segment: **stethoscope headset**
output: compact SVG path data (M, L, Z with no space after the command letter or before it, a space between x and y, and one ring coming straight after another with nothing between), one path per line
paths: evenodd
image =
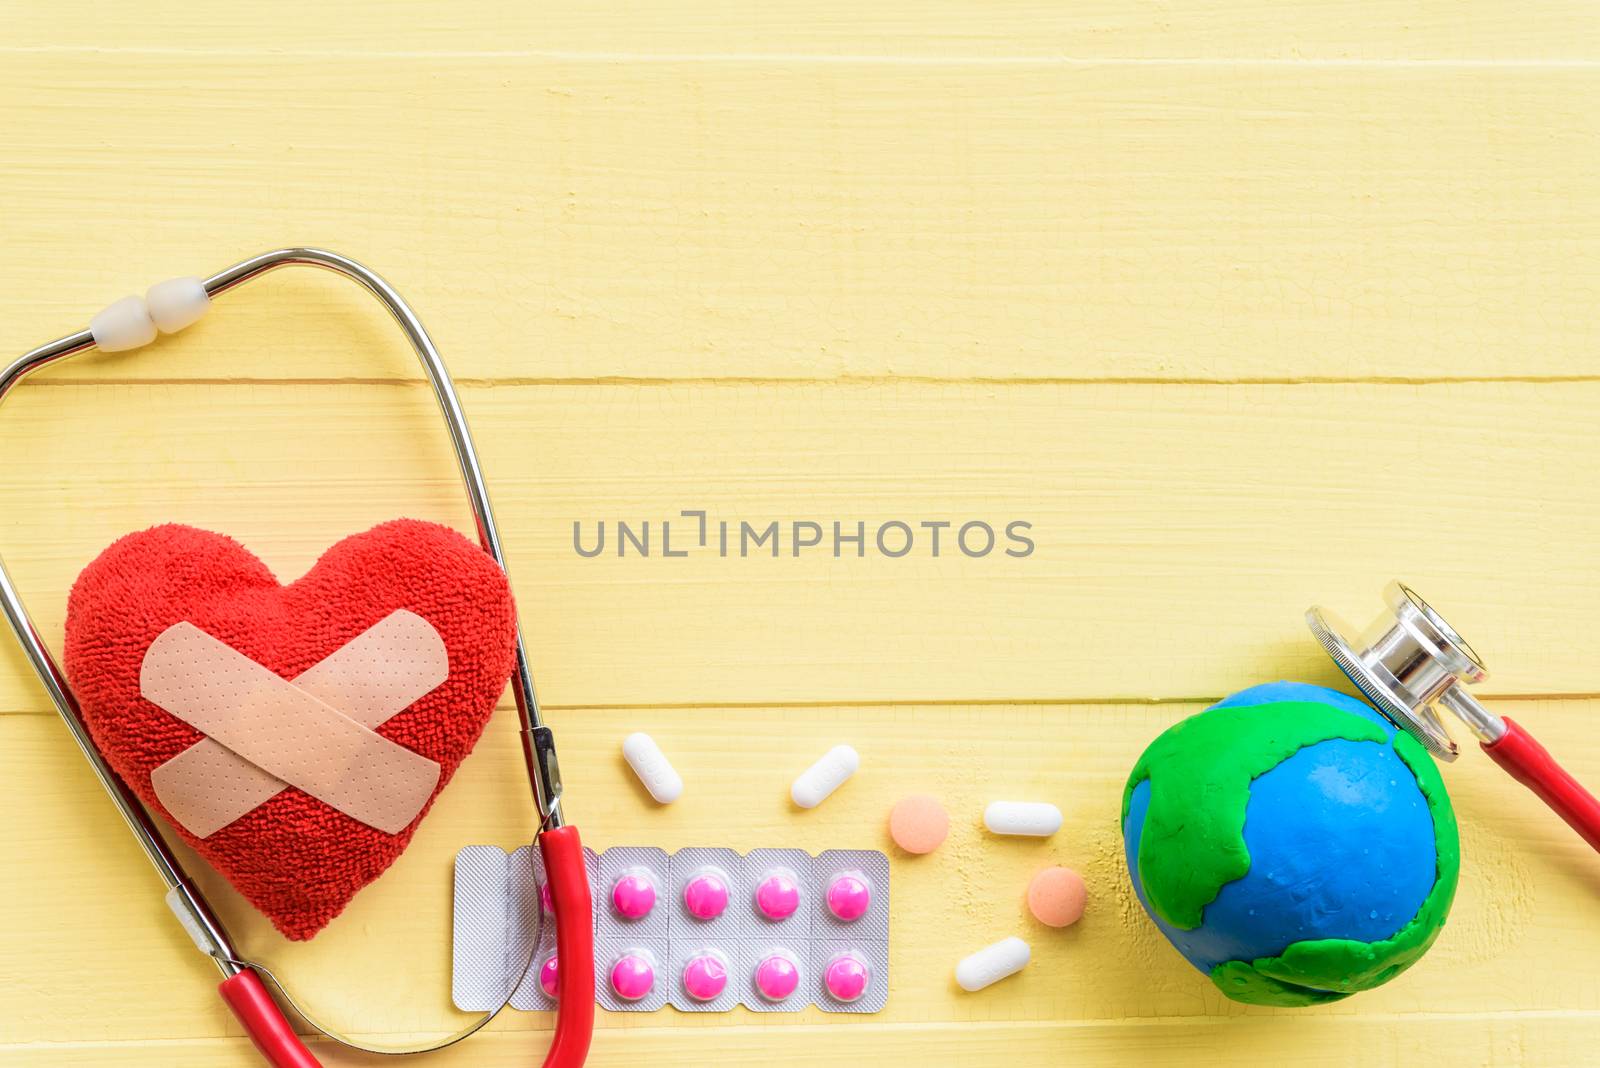
M1475 652L1436 611L1406 586L1393 582L1386 592L1387 612L1358 634L1318 607L1307 611L1308 626L1338 666L1379 711L1446 763L1456 759L1460 750L1441 722L1440 708L1461 717L1493 759L1541 798L1594 847L1600 850L1600 803L1557 764L1518 723L1488 711L1465 690L1487 674ZM111 769L92 741L62 671L39 636L8 573L0 562L0 605L49 696L102 784L167 887L166 901L195 944L223 973L220 993L264 1056L276 1068L318 1068L268 990L268 984L315 1029L337 1042L370 1052L404 1054L443 1048L476 1032L499 1012L496 1008L445 1040L424 1046L384 1048L363 1044L319 1023L298 1005L273 972L241 955L207 900L185 871L139 800ZM519 627L512 685L521 726L522 749L540 820L537 838L549 877L557 932L559 1011L545 1068L578 1068L586 1061L595 1011L591 898L578 831L564 819L560 776L552 732L543 723ZM455 389L435 346L410 306L378 275L354 260L315 248L287 248L252 257L205 279L180 279L166 284L164 302L173 304L164 333L189 325L214 297L281 267L304 264L325 269L358 283L387 309L416 353L441 408L484 549L504 568L504 556L479 461ZM131 297L102 313L94 326L33 349L0 372L0 399L34 370L96 347L108 352L140 347L154 339L159 324L150 307ZM528 960L508 978L502 1009L527 971Z

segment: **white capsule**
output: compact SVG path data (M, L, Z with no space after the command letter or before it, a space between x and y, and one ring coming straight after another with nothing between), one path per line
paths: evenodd
M654 740L647 733L637 732L628 736L623 742L622 749L625 759L655 801L664 805L675 801L682 793L683 781Z
M859 769L860 759L858 753L849 745L839 745L830 750L818 761L799 776L792 785L791 796L796 805L809 809L817 806L852 776Z
M961 960L954 971L956 980L963 990L970 992L980 990L1018 972L1030 962L1031 954L1029 945L1019 938L1012 936L986 947Z
M1059 830L1063 822L1062 813L1054 804L1040 802L997 801L989 804L984 811L984 822L989 831L996 834L1047 837Z

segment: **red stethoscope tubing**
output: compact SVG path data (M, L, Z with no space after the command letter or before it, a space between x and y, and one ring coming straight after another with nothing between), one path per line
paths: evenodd
M217 989L263 1058L274 1068L321 1068L320 1064L295 1032L255 971L246 969L223 981Z
M542 832L538 838L548 874L556 922L558 1005L555 1033L544 1063L545 1068L582 1068L591 1044L595 1013L595 988L593 911L584 853L576 827L568 825Z
M1502 717L1507 731L1495 741L1482 743L1483 750L1509 774L1527 787L1555 812L1593 848L1600 852L1600 801L1559 765L1544 747L1518 723L1508 717Z
M558 1007L555 1029L543 1068L582 1068L591 1044L595 1010L595 990L592 904L584 854L578 830L570 825L543 831L537 838L545 862L556 923ZM259 1052L273 1068L321 1068L320 1063L302 1042L256 972L246 969L219 984L219 992Z

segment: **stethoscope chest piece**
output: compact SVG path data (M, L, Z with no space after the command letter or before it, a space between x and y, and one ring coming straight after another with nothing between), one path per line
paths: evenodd
M1505 731L1499 720L1465 692L1465 687L1483 680L1488 673L1473 648L1430 605L1406 585L1395 580L1385 588L1386 610L1360 633L1322 607L1311 607L1305 619L1315 637L1351 681L1387 718L1410 733L1440 760L1454 761L1460 751L1437 713L1441 706L1459 715L1483 742L1495 742Z
M1442 761L1454 761L1460 751L1441 721L1440 708L1456 714L1473 732L1487 755L1544 801L1595 848L1600 851L1600 802L1558 763L1519 722L1493 714L1466 691L1466 687L1486 678L1486 669L1473 648L1428 603L1401 582L1391 582L1385 591L1387 610L1360 634L1320 607L1309 608L1305 616L1310 629L1343 672L1385 717L1406 731Z

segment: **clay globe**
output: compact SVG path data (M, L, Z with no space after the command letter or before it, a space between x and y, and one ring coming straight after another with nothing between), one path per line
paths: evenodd
M1128 778L1122 805L1123 841L1133 886L1147 913L1177 950L1234 1001L1279 1006L1304 1006L1333 1001L1387 982L1421 958L1437 937L1451 907L1459 870L1459 843L1453 810L1437 768L1422 746L1359 700L1325 688L1295 683L1272 683L1247 689L1168 729L1147 748Z

